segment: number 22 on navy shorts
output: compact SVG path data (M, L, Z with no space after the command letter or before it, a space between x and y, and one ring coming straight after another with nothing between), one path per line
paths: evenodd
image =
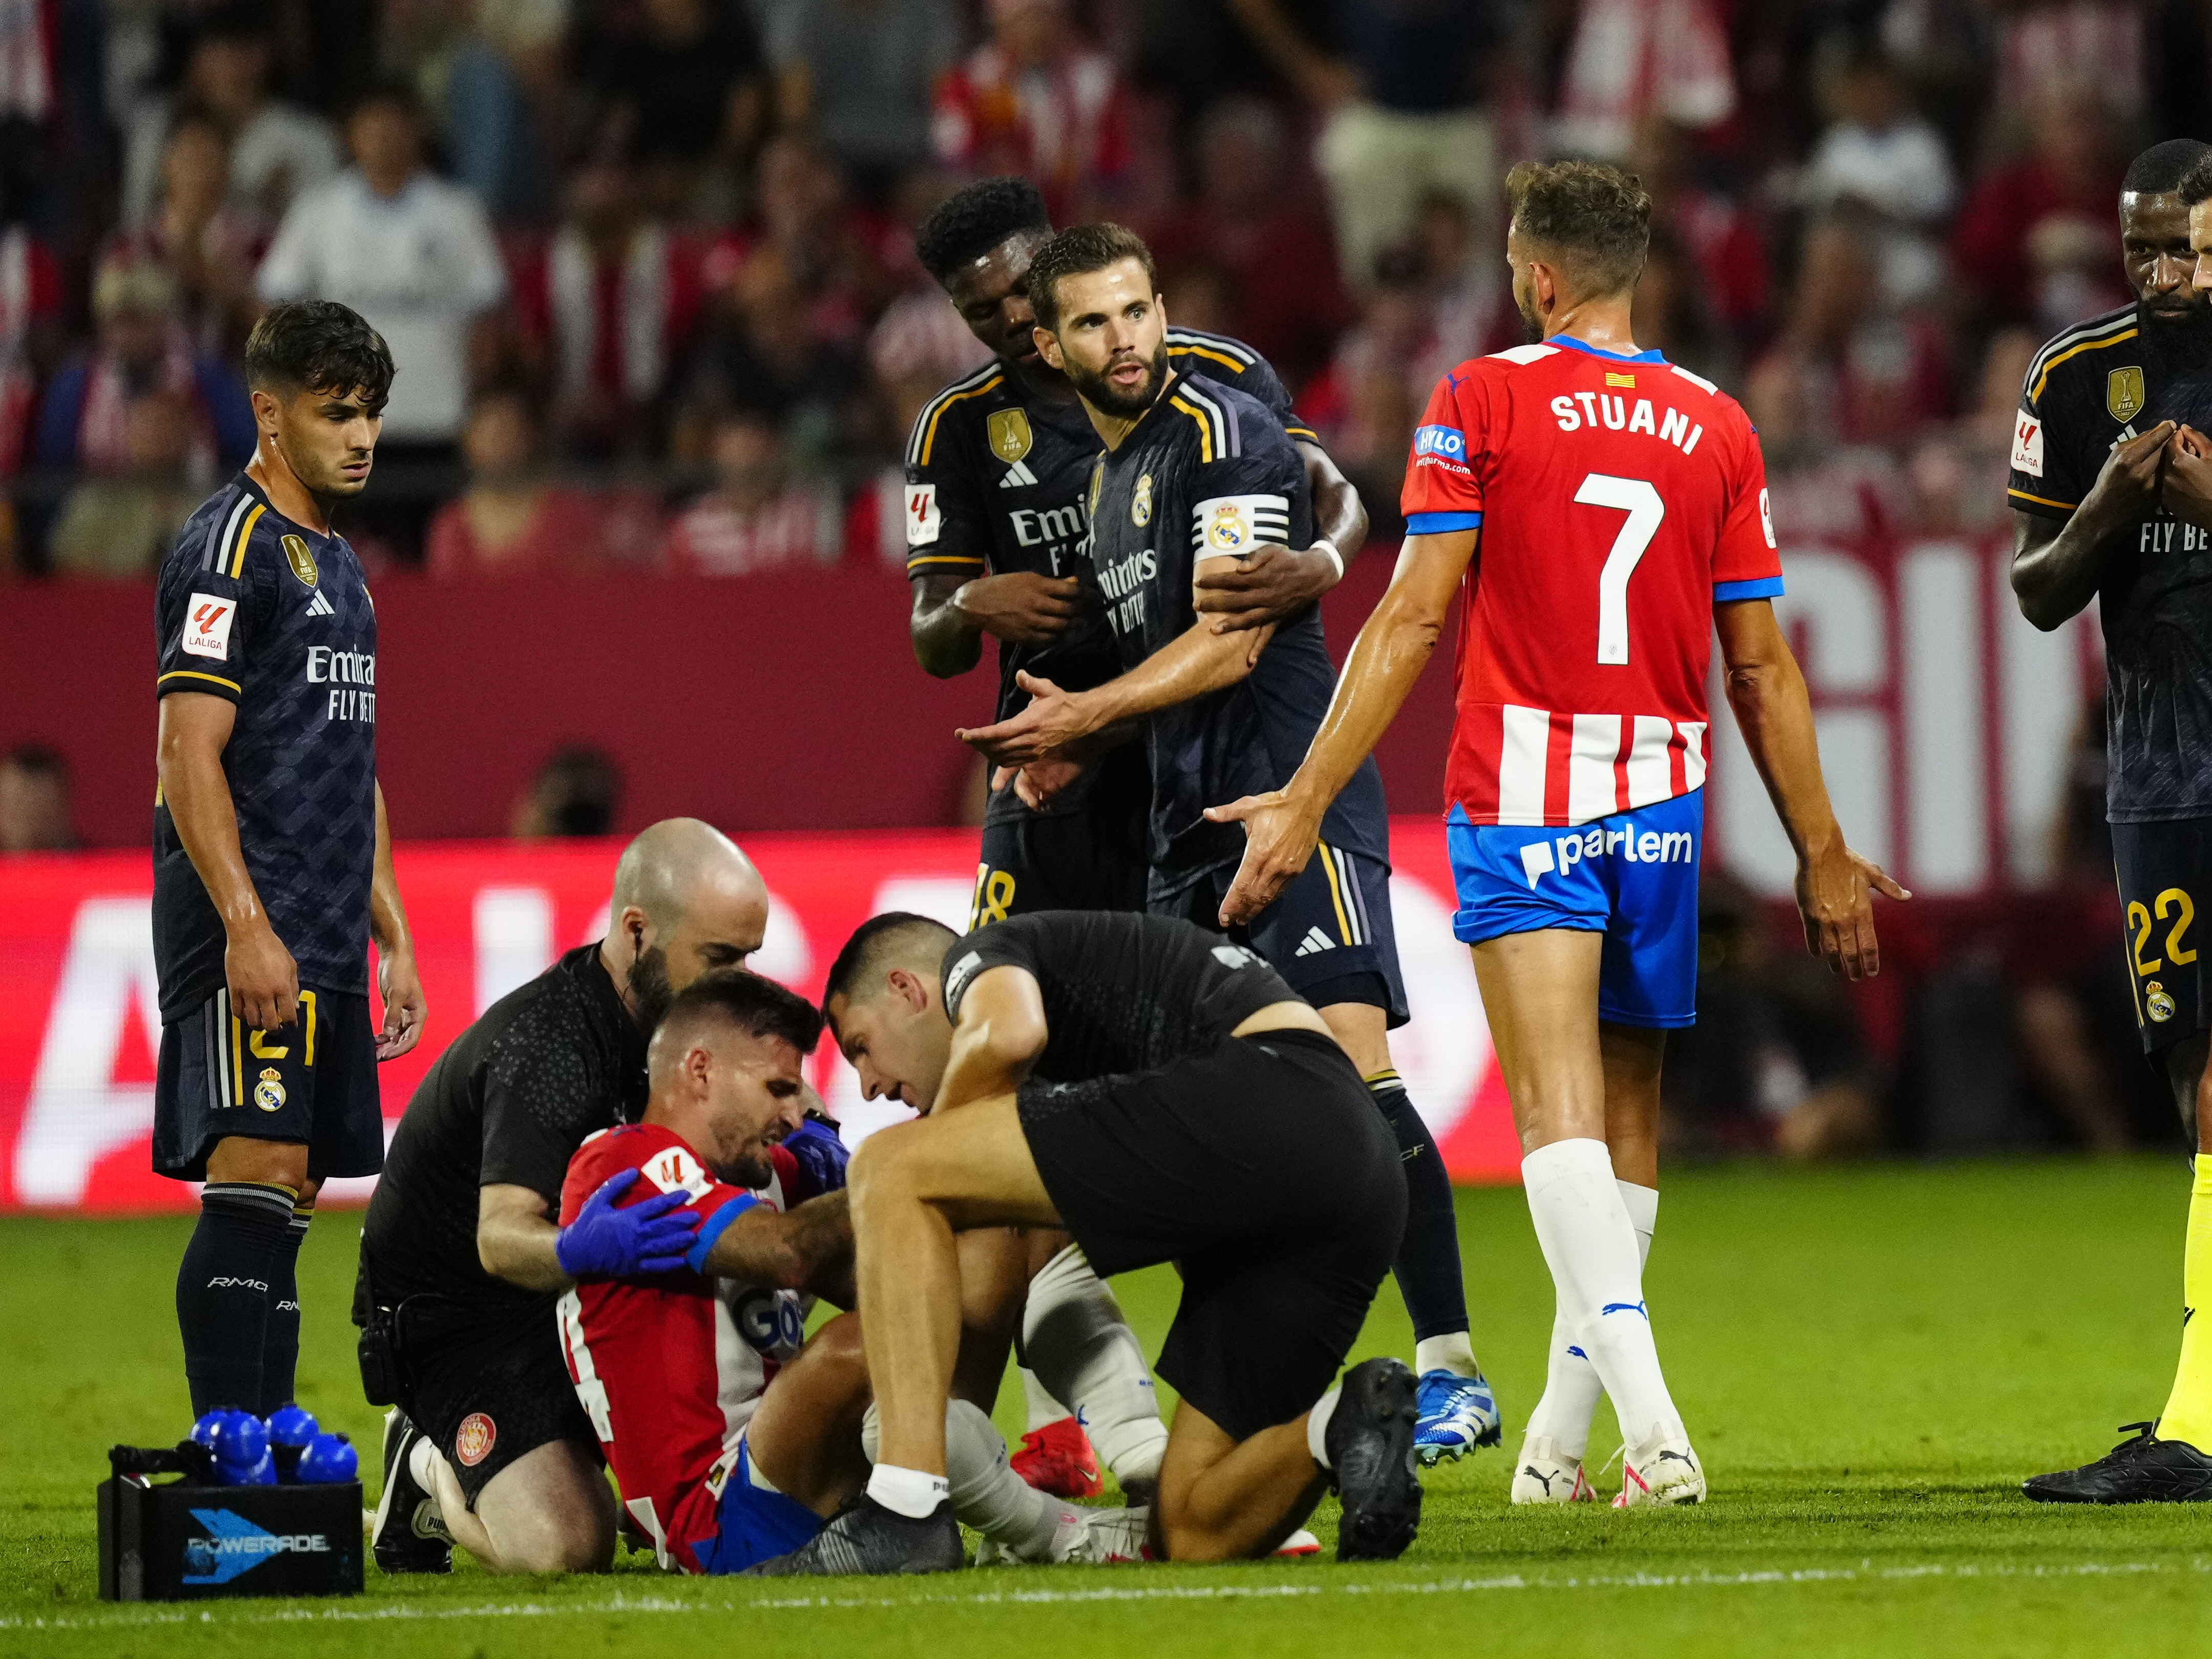
M1562 927L1603 933L1599 999L1600 1018L1615 1023L1664 1029L1694 1023L1698 936L1698 873L1702 840L1702 790L1573 827L1473 825L1456 805L1448 819L1448 847L1457 897L1453 931L1469 945L1516 933Z

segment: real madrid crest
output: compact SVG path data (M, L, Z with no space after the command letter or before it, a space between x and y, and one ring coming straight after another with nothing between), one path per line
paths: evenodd
M1206 539L1210 547L1223 552L1242 554L1249 539L1249 532L1242 508L1234 502L1224 501L1217 505L1206 529Z
M2176 1012L2176 1006L2172 997L2156 980L2148 981L2145 989L2145 1007L2149 1019L2154 1023L2163 1023L2172 1018Z
M254 1089L254 1097L257 1106L265 1112L277 1112L284 1104L287 1097L279 1071L272 1066L261 1070Z
M1148 525L1152 514L1152 479L1149 473L1141 475L1134 489L1131 506L1131 519L1133 525L1140 528Z
M2107 378L2106 398L2108 412L2115 421L2126 423L2142 410L2146 402L2143 372L2140 366L2131 365L2110 370Z
M313 590L317 585L319 580L319 568L312 554L302 537L289 533L280 538L280 545L295 577Z
M1018 407L998 410L989 416L987 424L988 441L992 451L999 459L1010 465L1025 457L1032 447L1033 434L1024 410Z

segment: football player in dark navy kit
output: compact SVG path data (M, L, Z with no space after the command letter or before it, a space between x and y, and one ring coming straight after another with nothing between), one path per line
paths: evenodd
M175 1297L194 1413L228 1405L264 1414L291 1398L300 1333L295 1259L322 1180L376 1174L385 1150L374 1065L413 1048L423 1027L423 1001L375 774L376 620L359 562L331 526L331 508L366 487L394 369L384 341L356 313L333 302L277 305L252 330L245 356L258 439L254 460L186 522L159 577L154 933L162 1020L152 1161L158 1174L204 1182L199 1220L180 1267ZM381 1025L369 1013L367 955L372 936L378 945Z
M951 196L921 228L915 250L993 362L947 387L921 410L908 443L905 499L914 653L925 670L944 678L976 667L985 633L999 640L998 720L1016 713L1028 699L1016 677L1027 669L1073 689L1097 685L1121 672L1110 630L1076 548L1084 532L1083 492L1102 443L1069 381L1038 356L1026 285L1030 260L1054 234L1042 196L1027 179L978 180ZM1050 768L1056 791L1047 800L1028 780L997 773L987 809L969 925L1047 909L1144 908L1152 780L1141 744L1109 750L1091 769ZM1167 347L1180 371L1243 388L1277 412L1300 445L1328 548L1255 547L1245 559L1218 562L1206 601L1225 629L1253 628L1307 608L1334 583L1365 536L1365 512L1264 359L1238 341L1196 331L1174 330ZM1030 1410L1017 1471L1047 1489L1071 1498L1097 1491L1097 1460L1082 1430L1034 1377L1024 1347L1023 1373ZM1118 1324L1109 1294L1075 1263L1067 1261L1031 1296L1027 1321L1040 1330L1066 1321L1055 1301L1079 1303ZM1146 1485L1164 1434L1155 1427L1147 1443L1110 1465L1125 1486ZM1109 1336L1134 1361L1140 1352L1125 1328ZM1054 1250L1038 1238L1032 1266L1042 1270ZM1110 1442L1115 1431L1094 1413L1087 1420Z
M2166 1075L2197 1156L2185 1266L2185 1303L2201 1311L2212 1295L2212 1112L2204 1109L2212 993L2193 923L2212 886L2212 469L2187 422L2212 426L2212 294L2202 250L2212 249L2212 204L2191 211L2190 197L2212 198L2205 144L2175 139L2139 155L2124 176L2119 205L2124 266L2137 302L2061 332L2031 362L2014 430L2008 494L2017 516L2013 584L2027 619L2050 630L2097 599L2107 660L2107 805L2135 1001L2145 1051ZM2028 1480L2027 1496L2044 1502L2212 1501L2212 1331L2185 1314L2180 1366L2164 1413L2097 1462Z
M997 719L1010 716L1027 700L1015 677L1028 669L1072 689L1089 689L1120 672L1112 637L1074 550L1084 532L1082 495L1101 443L1067 379L1038 356L1025 285L1030 260L1054 234L1041 195L1026 179L999 178L972 184L946 200L921 228L916 251L994 362L951 385L922 409L908 442L905 502L915 655L929 673L945 678L974 669L987 632L1000 640ZM1142 908L1150 783L1140 746L1114 751L1039 805L1026 803L1009 780L998 780L987 813L970 925L1040 909ZM1313 434L1292 416L1288 395L1266 361L1238 341L1194 331L1172 330L1167 347L1178 372L1239 387L1270 406L1293 434L1310 475L1322 535L1312 549L1260 548L1212 575L1225 627L1255 627L1304 609L1336 582L1365 534L1365 512Z
M1032 700L1010 720L963 736L999 764L1022 767L1081 756L1141 725L1154 781L1147 908L1213 929L1243 846L1239 826L1206 821L1208 805L1279 787L1296 767L1327 709L1336 682L1316 611L1249 633L1218 634L1194 610L1194 583L1209 561L1232 559L1262 543L1303 546L1314 534L1305 469L1277 417L1243 391L1180 374L1166 349L1167 324L1145 244L1119 226L1093 225L1066 231L1036 255L1030 274L1040 351L1073 381L1107 447L1089 483L1087 562L1103 598L1124 673L1091 690L1073 691L1025 671L1017 682ZM1469 1346L1453 1198L1437 1149L1392 1066L1386 1031L1408 1017L1389 906L1388 824L1380 775L1370 760L1330 810L1318 859L1247 927L1234 931L1321 1012L1360 1070L1399 1140L1411 1202L1396 1273L1416 1329L1423 1458L1456 1457L1498 1437L1498 1407Z

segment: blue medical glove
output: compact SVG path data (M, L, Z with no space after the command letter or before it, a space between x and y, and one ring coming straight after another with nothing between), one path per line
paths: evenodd
M683 1266L700 1218L688 1207L692 1194L683 1189L655 1194L628 1207L617 1207L616 1200L635 1182L641 1172L634 1169L618 1171L593 1193L572 1223L560 1231L556 1243L556 1260L570 1277L621 1277L670 1271Z

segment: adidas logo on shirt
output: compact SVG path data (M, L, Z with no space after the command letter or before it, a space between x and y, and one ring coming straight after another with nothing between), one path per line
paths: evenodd
M334 609L318 587L312 598L306 614L309 616L335 616Z
M1024 461L1016 460L999 483L1001 489L1032 486L1039 482Z
M1295 951L1294 956L1302 957L1336 948L1336 942L1328 938L1317 926L1310 928Z

